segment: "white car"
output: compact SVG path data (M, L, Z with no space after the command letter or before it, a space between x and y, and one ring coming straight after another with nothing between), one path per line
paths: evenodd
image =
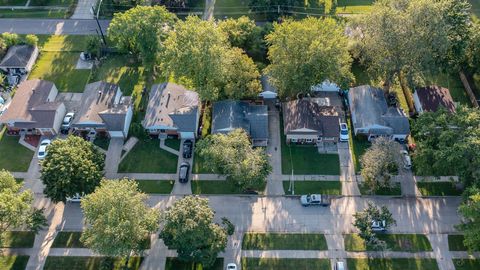
M410 170L412 166L411 159L411 158L406 150L403 150L401 151L403 163L404 165L404 169L409 170Z
M340 123L340 142L348 142L349 138L349 134L348 127L346 123Z
M47 139L45 139L41 141L37 156L39 160L41 160L45 158L47 154L47 149L50 144L51 144L51 140Z
M386 230L386 221L384 220L380 220L382 221L372 221L372 231L381 232L387 231Z
M75 194L75 195L71 197L67 197L66 200L68 202L78 203L82 201L81 200L83 196L78 193Z
M64 117L62 124L62 128L69 128L72 121L75 115L75 113L74 112L71 112L67 113Z
M226 270L237 270L237 265L234 263L229 263L228 265L227 263L227 267Z
M344 262L339 261L335 263L335 265L334 270L345 270L345 267Z

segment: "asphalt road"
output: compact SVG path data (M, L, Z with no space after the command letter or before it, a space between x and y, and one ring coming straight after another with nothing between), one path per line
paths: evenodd
M98 28L96 20L68 19L63 20L61 19L0 19L0 33L7 32L11 32L21 34L64 34L87 35L95 35ZM99 22L102 29L105 33L110 22L109 20L100 20Z

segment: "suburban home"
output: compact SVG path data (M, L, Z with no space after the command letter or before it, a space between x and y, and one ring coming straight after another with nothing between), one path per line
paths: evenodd
M320 144L337 143L339 138L339 132L340 116L337 108L328 104L325 104L323 99L319 98L304 98L283 103L282 106L283 110L284 134L285 134L287 143L306 144Z
M212 134L220 133L227 134L235 129L242 128L249 134L253 146L267 146L268 142L268 110L266 105L259 105L244 101L224 100L226 101L220 101L213 104L212 119Z
M72 126L76 131L87 132L94 131L98 133L107 133L111 137L119 137L126 138L127 136L133 113L131 98L130 96L123 96L121 89L118 85L100 81L86 85L82 98L81 104L74 120Z
M259 93L259 95L258 96L264 99L273 99L277 98L278 94L277 89L270 84L268 80L268 76L264 75L263 75L260 80L262 87L263 91Z
M66 109L64 104L60 102L55 102L58 91L54 83L37 79L25 81L19 84L14 96L8 108L0 117L0 123L6 125L8 134L14 135L21 134L43 135L48 136L58 134Z
M38 48L36 46L26 45L15 45L10 47L0 63L0 69L7 74L11 75L16 74L25 74L31 70L38 56L39 52Z
M150 135L158 135L160 139L169 136L174 136L183 139L192 139L196 138L199 123L200 105L198 93L185 89L183 86L172 83L165 83L153 85L151 91L145 117L142 124Z
M448 89L443 87L435 86L427 86L429 87L416 88L414 94L413 92L414 106L418 113L429 112L433 112L437 111L441 106L453 114L455 111L455 104L451 95Z
M354 134L357 135L364 135L368 137L368 140L381 136L401 141L405 141L410 132L410 128L408 119L402 111L395 106L388 106L384 93L382 89L372 87L367 85L355 87L350 89L348 93L348 97Z

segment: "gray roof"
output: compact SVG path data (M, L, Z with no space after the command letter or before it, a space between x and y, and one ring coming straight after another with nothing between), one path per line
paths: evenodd
M355 87L350 89L348 93L349 105L353 121L354 128L362 128L376 126L385 126L391 128L392 134L409 134L410 130L408 118L396 107L389 107L387 104L384 93L382 89L372 87L367 85Z
M153 85L151 90L143 125L145 128L157 126L166 126L175 127L180 132L195 132L196 130L198 118L199 100L198 93L185 89L183 86L172 83L163 83L159 84Z
M269 80L269 76L267 75L262 75L260 79L261 84L264 92L268 92L266 91L277 93L277 89L270 84Z
M235 101L227 100L214 103L213 105L212 120L212 133L227 133L235 129L240 128L244 129L250 136L252 140L268 140L268 111L266 105L257 105L242 101Z
M4 57L0 63L0 67L7 68L26 68L28 63L34 52L36 48L35 46L25 45L14 45L9 48L6 55Z

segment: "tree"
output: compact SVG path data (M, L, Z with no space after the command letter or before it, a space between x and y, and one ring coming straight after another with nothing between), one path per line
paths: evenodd
M471 28L471 36L469 40L468 46L466 50L466 61L469 72L470 70L472 73L476 73L480 72L480 21L477 17L473 22Z
M213 222L214 216L214 211L208 206L208 199L195 196L187 196L175 202L173 206L168 208L165 212L162 217L163 228L159 236L170 249L176 249L180 260L201 263L205 269L213 264L219 252L224 251L227 243L227 235L225 229Z
M412 129L412 133L415 138L416 144L416 148L413 155L413 159L417 173L421 175L431 175L435 176L454 175L458 175L467 187L476 184L480 184L480 149L480 142L478 139L480 136L480 112L476 109L459 106L454 114L442 109L436 112L424 112L413 122Z
M288 20L280 24L274 24L274 30L266 38L269 46L268 57L271 63L267 68L267 72L271 77L273 85L277 87L280 95L286 97L292 97L300 93L309 92L312 86L322 82L327 79L338 83L344 86L354 77L350 71L351 63L351 58L347 46L348 41L343 29L334 19L330 18L323 19L310 17L299 21Z
M177 19L175 15L169 12L162 6L155 6L151 7L145 6L138 6L122 13L115 13L108 29L108 36L116 45L121 50L126 50L139 55L145 65L151 65L155 62L158 52L162 51L163 47L163 42L172 28Z
M205 165L210 170L215 173L221 174L227 176L227 181L232 181L238 186L244 189L259 189L264 185L267 176L271 170L265 151L261 148L253 148L246 132L242 129L237 129L227 134L213 134L198 142L196 148L196 152L203 160L210 160Z
M33 46L37 46L38 42L38 37L36 35L30 34L25 36L25 44Z
M368 202L367 208L360 212L355 213L354 216L355 220L353 224L359 231L359 235L365 242L369 246L375 249L386 249L386 243L378 239L375 232L372 230L372 226L373 222L381 222L385 221L385 230L387 230L392 226L396 225L396 220L393 218L391 213L385 205L380 208L373 203L372 202Z
M81 240L86 246L94 251L106 256L127 258L125 265L128 265L128 260L132 254L137 254L145 248L143 243L151 234L157 231L159 224L159 212L155 209L151 208L145 204L147 197L144 193L139 192L138 188L138 184L134 181L126 179L116 180L108 180L104 179L94 192L84 197L81 202L81 206L84 212L85 220L87 224L86 229L82 234Z
M365 184L369 187L370 191L374 191L381 187L388 187L391 185L390 180L392 174L398 172L401 163L400 154L400 146L397 142L384 138L377 138L361 157L361 166L362 164L361 174Z
M20 40L20 37L15 33L4 32L1 36L5 43L7 47L7 48L11 46L19 44Z
M41 179L45 187L44 192L46 196L55 202L64 201L65 203L66 197L71 197L77 194L88 194L94 191L95 187L98 186L103 174L104 160L104 155L95 148L93 144L77 136L70 136L63 140L54 140L48 148L48 154L41 163Z
M12 174L2 169L0 172L0 247L6 231L17 228L25 227L36 233L45 226L47 225L45 216L43 214L43 209L37 209L31 206L33 202L33 193L29 190L21 191L22 187L22 184L16 182L16 181Z
M262 89L259 79L260 79L260 74L253 60L249 57L239 48L233 48L229 50L226 58L227 62L225 73L226 73L226 84L223 88L223 96L227 99L256 98Z
M477 193L470 196L459 208L459 212L463 217L463 222L456 227L463 232L465 238L463 243L471 252L480 250L480 193Z
M241 48L245 50L249 45L249 41L251 41L253 33L256 27L255 22L246 16L242 16L236 19L230 18L218 21L218 26L220 30L227 34L230 44L235 47Z

